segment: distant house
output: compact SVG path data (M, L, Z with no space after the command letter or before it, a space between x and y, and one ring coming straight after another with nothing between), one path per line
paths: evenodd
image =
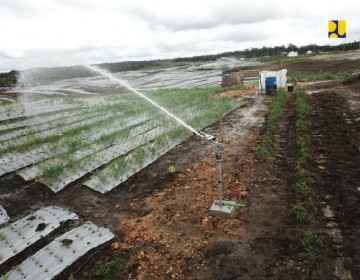
M310 55L308 54L313 54L313 51L309 50L305 53L307 54Z
M298 52L296 51L291 51L286 55L289 57L297 57L298 56Z

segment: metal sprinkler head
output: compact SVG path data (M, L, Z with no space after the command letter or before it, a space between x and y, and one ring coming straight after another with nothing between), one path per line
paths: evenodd
M212 135L207 134L201 131L199 133L202 138L207 141L211 143L215 142L216 141L216 137Z

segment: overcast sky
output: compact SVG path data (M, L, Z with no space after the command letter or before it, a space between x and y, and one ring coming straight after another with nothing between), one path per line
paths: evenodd
M249 0L126 0L0 0L0 72L16 69L20 70L40 66L44 67L132 60L144 60L180 57L207 54L214 54L226 51L240 50L251 47L273 46L291 43L299 46L313 43L320 44L341 44L345 39L327 39L328 19L347 19L347 36L345 43L360 39L360 0L331 1L303 0L293 1L269 0L265 1Z

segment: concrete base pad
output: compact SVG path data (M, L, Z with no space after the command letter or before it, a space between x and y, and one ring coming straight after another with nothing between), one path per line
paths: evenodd
M233 206L224 205L220 205L218 200L216 200L212 205L209 211L209 214L213 216L218 216L222 218L229 219L230 219L234 216L235 212L235 207ZM229 202L234 203L236 202L229 201Z

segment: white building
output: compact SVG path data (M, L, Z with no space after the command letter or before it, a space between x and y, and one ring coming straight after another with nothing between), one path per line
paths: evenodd
M294 51L290 51L287 55L289 57L297 57L298 56L298 52Z

